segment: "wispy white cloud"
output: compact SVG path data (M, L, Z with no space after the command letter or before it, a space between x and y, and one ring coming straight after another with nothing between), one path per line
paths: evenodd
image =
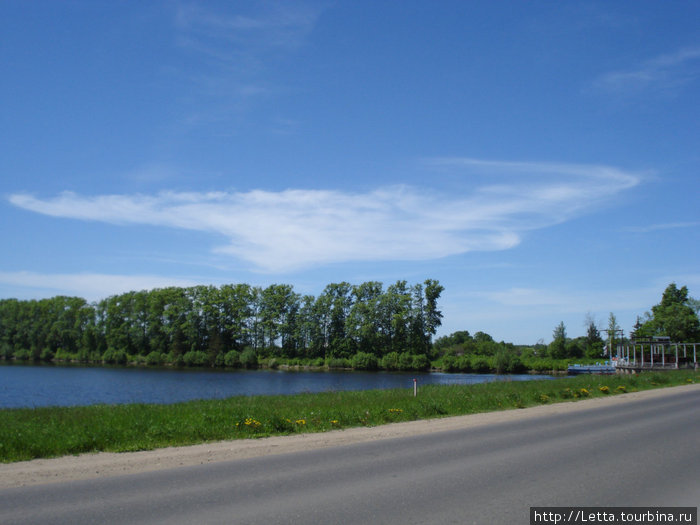
M287 57L303 45L313 29L322 10L309 4L294 2L264 2L245 5L237 3L217 9L197 3L182 3L177 5L174 20L176 35L176 44L184 53L183 59L194 59L183 71L199 95L197 100L198 110L189 118L189 122L220 120L233 111L239 111L255 99L269 95L282 88L271 79L276 59ZM215 103L215 108L208 108L205 102Z
M637 92L644 90L652 90L675 93L679 87L692 80L696 79L700 70L700 47L695 46L681 49L675 52L658 56L644 62L638 67L625 70L610 72L597 79L593 84L596 88L619 93Z
M318 7L298 2L264 2L251 5L255 8L252 12L215 11L198 3L179 4L176 14L176 27L182 32L197 37L199 41L210 41L214 39L232 44L231 48L246 54L258 51L274 49L292 50L298 48L314 27L321 11ZM227 60L231 55L214 53L218 59ZM235 9L241 9L240 3Z
M700 222L694 221L696 222L684 222L666 223L647 225L648 226L631 227L625 228L624 231L635 233L648 233L658 231L679 229L692 228L696 228L700 226Z
M33 295L31 291L36 291L38 296L44 297L50 295L66 295L82 297L90 301L98 300L113 295L126 292L173 286L184 287L202 284L193 280L153 275L128 275L93 273L57 274L50 274L22 271L17 272L0 272L0 284L5 288L23 290L24 296L29 297Z
M681 286L688 286L691 296L697 296L700 289L700 273L695 273L663 274L635 287L608 287L597 289L576 286L572 281L569 286L552 288L540 287L495 286L488 289L460 291L446 290L443 302L443 313L450 326L446 333L459 329L482 330L502 338L504 332L510 333L505 340L532 343L541 338L546 341L551 340L551 331L560 321L564 321L571 337L585 334L587 316L592 316L601 329L607 324L607 319L610 312L615 314L620 325L627 331L632 329L638 316L642 316L661 300L663 292L670 283L674 282Z
M214 250L251 263L255 269L270 272L282 272L339 262L391 260L427 260L473 251L505 250L518 245L523 231L550 226L589 211L603 201L639 183L640 176L612 167L542 163L512 163L461 158L431 159L433 165L454 170L466 180L477 171L489 171L489 183L473 187L458 194L407 186L382 187L363 194L330 190L304 190L192 193L165 192L153 195L110 195L84 196L69 192L45 200L28 194L13 194L9 200L16 206L49 216L123 224L145 224L205 232L225 238Z
M642 315L660 300L664 285L628 289L622 288L610 288L595 290L572 287L567 289L551 288L508 287L466 292L453 299L449 289L445 293L442 310L449 327L445 326L445 333L456 330L483 330L496 338L523 344L532 344L539 340L550 342L553 328L563 321L571 338L586 334L585 320L591 315L602 329L610 312L615 313L619 324L627 331L634 325L637 316Z
M588 311L599 311L641 309L647 309L652 305L660 291L652 287L630 290L582 290L578 289L569 291L531 288L515 288L493 291L475 292L474 296L497 304L501 306L514 309L523 308L530 311L534 309L539 312L546 311L553 313L584 313Z

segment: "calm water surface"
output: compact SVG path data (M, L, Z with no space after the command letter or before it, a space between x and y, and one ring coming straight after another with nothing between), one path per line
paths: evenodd
M309 392L403 388L413 389L413 378L417 379L419 387L426 384L469 384L500 380L512 380L517 381L548 378L552 376L527 374L502 376L486 374L408 373L380 372L326 372L257 370L253 371L218 371L62 366L13 365L0 366L0 408L136 403L173 403L190 400L223 398L240 395L291 394Z

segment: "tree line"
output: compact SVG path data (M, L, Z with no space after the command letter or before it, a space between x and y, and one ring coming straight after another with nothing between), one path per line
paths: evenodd
M0 299L0 356L6 360L73 361L88 363L138 363L207 366L255 366L262 359L284 358L325 363L331 360L359 368L375 368L381 364L388 368L427 368L433 336L441 323L442 314L438 308L438 300L444 288L435 279L411 285L401 280L385 288L381 282L371 281L356 285L345 282L329 284L318 297L296 293L291 285L274 284L264 288L243 284L214 286L174 287L118 294L92 304L81 298L60 296L38 300Z
M614 352L617 345L663 336L674 342L700 342L700 320L698 316L700 302L690 297L686 285L680 288L674 283L670 283L664 291L660 303L652 307L651 311L637 317L636 323L627 336L618 323L615 314L610 312L606 328L599 330L590 315L586 317L587 336L571 339L567 337L565 324L561 322L553 331L553 339L547 349L549 356L555 358L599 357ZM604 338L600 332L605 332ZM607 346L610 351L604 351Z
M676 342L700 342L700 301L690 297L686 285L680 288L673 282L664 290L660 303L652 307L651 311L638 318L635 325L626 337L613 312L609 314L606 328L599 328L595 320L589 313L585 318L586 335L570 338L563 321L553 329L552 340L548 345L542 342L532 346L516 346L511 343L494 341L489 334L478 332L472 335L467 331L458 331L435 340L432 357L436 366L445 371L476 372L487 372L491 371L515 373L527 370L566 370L569 363L576 362L592 362L611 356L606 347L614 352L617 345L634 340L642 340L657 336L665 336Z

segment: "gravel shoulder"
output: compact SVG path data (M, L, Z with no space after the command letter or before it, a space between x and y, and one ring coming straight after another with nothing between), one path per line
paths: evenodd
M217 442L184 447L174 447L128 453L95 453L49 459L42 459L0 465L0 489L57 482L114 476L240 459L318 449L376 440L387 439L467 428L585 410L616 404L633 403L638 400L670 395L684 389L700 389L700 383L565 403L542 405L536 407L445 418L396 423L375 427L363 427L319 433Z

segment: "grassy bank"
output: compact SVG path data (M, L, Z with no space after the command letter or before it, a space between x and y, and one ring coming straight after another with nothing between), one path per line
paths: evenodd
M674 371L661 373L647 373L636 376L582 376L552 380L517 382L498 382L472 385L432 386L419 387L418 397L413 397L412 389L378 391L336 392L280 396L239 397L165 405L134 404L113 406L63 407L0 410L0 462L9 462L98 451L133 451L192 444L210 441L325 431L358 426L373 426L388 423L501 410L595 397L619 395L623 393L696 382L695 371Z

